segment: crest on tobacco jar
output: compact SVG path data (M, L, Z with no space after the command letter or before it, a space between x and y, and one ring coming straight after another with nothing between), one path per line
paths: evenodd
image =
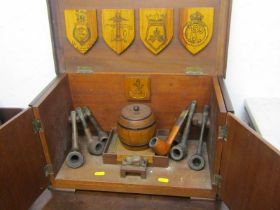
M118 54L120 54L124 51L130 46L134 39L135 34L134 27L134 10L132 9L103 9L102 12L102 32L103 38L107 45Z
M180 35L181 41L188 51L189 50L192 54L196 54L199 52L207 46L211 40L213 32L213 25L214 9L212 8L192 8L188 9L184 9L182 10L180 15L181 29Z
M97 29L96 14L96 10L65 10L64 13L65 17L66 29L66 33L68 40L73 47L77 49L80 53L84 54L93 46L96 41L97 37Z
M140 35L141 39L144 44L152 53L157 54L161 52L170 42L172 40L173 34L173 10L171 9L140 9Z

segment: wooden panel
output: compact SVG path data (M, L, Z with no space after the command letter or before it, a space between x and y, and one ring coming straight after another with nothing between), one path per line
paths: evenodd
M84 166L78 169L71 169L64 163L61 168L61 169L57 175L53 186L59 188L81 189L90 190L133 193L154 194L161 195L184 196L186 197L191 196L198 197L213 198L216 196L216 192L212 190L206 147L204 144L203 151L206 164L204 169L201 171L193 171L188 167L187 162L191 156L189 155L185 160L177 162L170 160L168 168L152 167L147 168L147 179L142 179L138 176L128 176L125 178L120 178L120 165L103 164L102 157L98 156L93 157L88 153L86 145L86 138L80 138L81 150L86 160ZM188 148L188 154L189 154L194 154L197 147L196 141L189 141ZM158 182L158 178L165 178L169 179L169 183L164 183ZM94 173L100 171L105 172L105 176L95 176Z
M33 132L32 124L33 114L31 109L28 109L21 112L10 121L4 125L0 126L0 184L0 206L1 210L9 210L13 209L20 210L26 210L43 190L47 186L48 178L44 176L44 172L43 169L45 165L45 160L38 135Z
M229 113L227 118L228 130L228 138L223 147L222 174L223 178L222 185L222 198L231 210L245 210L252 209L256 210L271 209L279 209L280 205L279 195L280 193L280 152L273 147L266 141L259 136L256 132L240 121L233 115Z
M41 93L39 97L34 101L33 101L31 105L33 108L36 119L40 119L42 123L43 131L40 131L40 136L47 162L50 164L53 164L54 173L56 174L64 160L69 149L71 144L71 128L68 122L68 118L72 105L71 97L69 87L67 75L63 75L58 77L50 84L46 90Z
M207 147L209 158L209 164L210 166L212 183L214 183L214 174L220 174L220 169L222 154L222 140L218 138L218 132L219 126L222 126L226 124L226 114L227 114L222 94L217 77L213 77L213 81L212 79L213 84L211 90L210 114L210 126L207 143Z
M2 125L4 123L13 117L17 114L23 110L19 108L0 108L0 122L2 122Z
M145 103L149 105L154 112L157 119L157 128L171 128L174 124L181 111L187 107L192 100L197 100L198 103L197 112L202 111L204 104L208 104L210 101L210 95L211 81L212 77L208 76L191 76L168 74L144 74L151 78L151 101ZM74 107L81 106L89 106L104 129L108 131L115 127L122 108L129 103L126 97L125 88L125 77L133 74L117 73L98 73L94 74L69 74L69 78Z
M91 210L94 208L96 210L112 209L117 210L136 210L153 209L168 210L176 208L182 210L215 210L220 209L221 205L221 201L209 200L201 200L181 198L175 197L157 196L145 195L131 194L96 192L78 191L74 193L69 192L53 191L46 190L42 196L30 210L52 210L63 209L72 210L76 209Z
M63 0L59 1L53 0L48 0L51 11L51 22L54 40L55 52L60 72L71 71L76 72L78 66L89 66L94 71L113 71L117 72L121 71L126 72L132 71L151 72L184 72L187 67L198 67L208 74L215 75L221 75L225 71L225 66L228 31L228 25L230 0L160 0L118 0L120 1L106 0L102 1L96 0ZM196 56L191 55L181 44L178 38L179 9L185 7L213 7L215 11L213 37L210 44L200 53ZM156 56L147 50L141 41L139 31L139 8L174 8L174 37L169 46L163 52ZM105 43L102 36L101 23L101 9L108 8L128 8L135 9L135 42L120 56L116 55ZM65 22L63 14L65 9L75 9L77 8L90 9L97 8L98 32L99 38L92 49L85 55L81 55L71 46L67 40L65 30Z

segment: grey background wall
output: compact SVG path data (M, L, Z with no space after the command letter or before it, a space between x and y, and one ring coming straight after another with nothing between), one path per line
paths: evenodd
M228 61L228 65L226 82L236 113L240 118L245 119L245 112L243 107L245 98L252 97L280 97L280 29L279 24L280 18L280 14L278 10L280 3L274 0L259 1L253 0L233 0L233 7ZM29 102L55 77L55 73L53 61L49 28L46 1L30 0L26 1L18 0L12 1L5 1L1 8L0 19L0 107L27 107Z

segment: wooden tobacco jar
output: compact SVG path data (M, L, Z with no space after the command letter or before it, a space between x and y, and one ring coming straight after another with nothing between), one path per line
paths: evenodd
M124 107L121 112L121 115L118 121L117 130L118 135L121 141L126 148L132 150L139 150L146 149L151 138L154 136L156 127L156 120L154 115L150 107L146 105L142 104L131 104Z

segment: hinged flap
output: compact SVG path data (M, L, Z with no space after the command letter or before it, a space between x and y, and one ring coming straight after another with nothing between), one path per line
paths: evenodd
M221 171L222 178L221 196L228 207L232 210L265 209L279 209L280 203L279 197L280 191L280 152L273 147L266 141L259 136L256 132L237 119L233 114L229 113L227 117L228 135L227 141L223 144L223 155Z
M1 185L0 190L0 209L27 209L46 187L49 179L44 176L44 172L43 170L45 163L42 147L37 133L34 133L32 125L33 117L33 113L31 109L29 109L22 111L4 125L0 127L0 181Z
M134 0L130 1L124 0L115 1L107 0L90 0L74 1L68 0L62 1L52 0L48 0L53 41L54 52L57 63L58 73L69 72L83 72L83 69L90 69L90 72L151 72L174 73L185 74L187 68L192 68L201 69L202 74L213 75L223 75L226 68L227 50L229 27L231 0L212 0L204 1L200 0L196 1L190 0L140 0ZM203 31L204 37L202 35L192 36L198 42L205 39L210 39L208 45L201 51L198 54L194 55L185 48L179 37L187 33L179 30L180 25L198 27ZM140 14L140 9L146 9L165 8L172 10L169 22L173 22L173 31L171 26L166 23L162 23L162 19L153 19L154 15L151 15L148 22L147 17ZM107 33L111 33L109 35L111 44L115 46L117 41L121 41L129 37L128 30L131 36L135 37L128 48L120 54L117 53L108 46L104 40L103 28L109 31L105 34L105 39L108 43ZM90 36L95 30L91 32L93 26L97 28L97 40L89 51L84 54L80 53L75 47L75 43L86 44ZM167 38L170 33L170 42L166 42L166 48L156 55L149 51L145 45L147 40L150 45L159 44L159 39ZM194 18L202 18L200 24L195 23L188 12L183 15L179 11L184 8L188 9L184 11L191 11L193 15L204 10L210 10L214 9L214 17L210 20L206 14L198 16L191 16ZM85 13L84 18L72 19L69 23L69 17L65 16L65 10L76 10L77 14ZM121 9L134 9L134 19L124 18L121 13ZM114 16L102 14L102 9L117 9L118 13ZM139 27L144 20L148 25L143 33ZM87 12L95 14L96 10L96 21L87 20L90 16ZM68 41L66 30L71 36L75 33L76 40L70 39L73 42ZM131 32L133 24L128 25L129 21L134 23L135 32ZM140 33L146 36L151 35L151 38L145 37L140 37ZM152 22L157 20L156 29ZM127 44L129 40L124 40ZM186 15L189 17L183 19ZM77 33L80 28L80 34Z

